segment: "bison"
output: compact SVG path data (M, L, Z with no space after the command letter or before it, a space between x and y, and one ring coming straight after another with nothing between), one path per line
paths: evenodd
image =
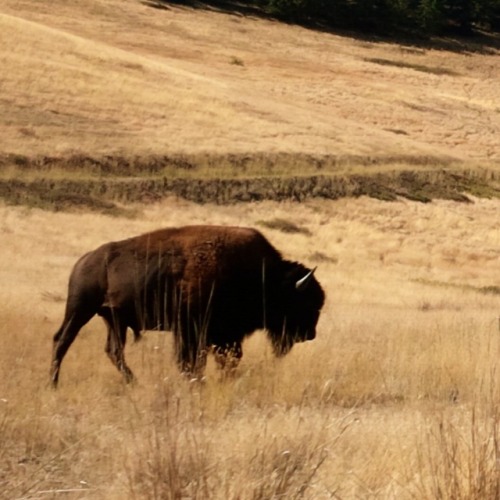
M242 340L257 329L265 329L277 357L289 352L294 343L315 339L316 325L326 296L311 271L299 263L285 260L260 232L250 228L206 225L166 228L121 241L107 243L81 257L76 263L70 276L64 321L54 336L51 376L53 387L57 386L61 362L80 329L96 314L102 317L108 328L106 353L128 383L135 377L123 358L127 328L131 329L137 341L143 330L171 330L174 334L176 360L181 371L190 374L201 374L206 363L207 351L212 350L220 367L235 367L242 355Z

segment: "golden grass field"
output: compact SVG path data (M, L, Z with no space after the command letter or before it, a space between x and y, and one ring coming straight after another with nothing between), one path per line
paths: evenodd
M1 207L0 291L2 335L0 339L0 485L4 498L495 498L499 488L498 459L500 383L497 369L500 346L498 287L487 291L498 283L500 238L497 201L477 200L471 205L442 202L419 204L407 202L386 203L366 198L331 202L241 204L233 207L201 206L173 199L143 209L143 216L132 220L92 214L69 214L8 207ZM263 228L263 232L288 257L318 266L317 276L328 294L315 341L296 346L286 358L275 362L262 332L258 332L244 344L245 355L234 379L222 380L211 361L205 384L191 383L178 373L172 358L170 333L147 333L140 343L127 345L126 357L138 377L138 385L127 387L104 353L105 327L97 318L84 328L64 362L60 387L56 392L48 387L51 339L62 318L67 277L75 259L102 242L168 225L198 223L253 225L276 219L291 220L312 232L310 236Z
M0 499L326 499L491 499L500 497L500 228L500 200L476 198L469 204L438 200L424 204L401 200L389 203L363 197L353 199L199 205L171 197L154 204L133 204L129 217L74 211L70 213L44 211L24 206L0 205ZM205 154L323 154L351 158L447 158L471 168L499 169L500 97L498 51L468 44L462 52L353 39L264 20L171 6L160 11L135 0L52 1L4 0L0 6L0 155L39 156ZM314 267L327 296L315 341L297 345L285 359L275 361L262 331L244 343L244 356L234 378L223 379L210 360L204 384L191 382L180 375L172 359L171 333L147 332L141 342L127 345L126 357L139 382L127 387L104 353L105 326L96 318L83 329L64 361L58 391L48 388L52 337L62 320L68 275L77 257L101 244L165 226L197 223L257 226L286 257ZM281 231L279 221L292 222L308 232L292 234ZM75 170L47 175L88 176Z

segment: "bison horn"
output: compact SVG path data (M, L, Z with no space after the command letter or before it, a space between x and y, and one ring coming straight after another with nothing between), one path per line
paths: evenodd
M307 275L297 281L295 285L296 289L299 291L306 289L316 269L316 266L314 269L310 271Z

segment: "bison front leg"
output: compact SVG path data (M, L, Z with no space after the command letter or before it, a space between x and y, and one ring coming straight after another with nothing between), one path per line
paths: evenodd
M176 359L180 372L188 376L198 378L202 377L206 365L207 357L206 335L204 333L195 322L186 321L182 326L177 325L174 331Z
M132 371L125 362L124 351L126 342L127 326L125 322L120 320L118 313L114 311L105 310L100 313L108 327L108 333L105 351L112 362L123 376L126 383L132 382L135 378Z
M234 373L241 359L243 354L242 350L242 346L240 342L235 342L231 344L218 345L214 345L213 348L214 357L218 367L225 372L230 375Z
M181 373L191 377L197 378L202 377L205 369L207 358L207 350L206 346L197 345L193 342L181 337L176 337L175 346L177 364Z

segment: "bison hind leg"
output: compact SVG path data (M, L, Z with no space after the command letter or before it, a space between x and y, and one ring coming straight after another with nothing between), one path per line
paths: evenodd
M134 382L135 378L133 373L126 363L124 355L124 350L126 342L127 324L123 319L121 319L118 311L106 308L102 308L99 313L107 325L108 333L105 351L112 362L123 376L126 383ZM134 337L136 333L134 329Z
M95 313L91 311L80 311L76 310L70 315L67 314L61 326L54 336L53 341L53 350L51 368L51 374L50 372L52 386L56 388L58 383L60 367L64 357L80 330L92 317Z

